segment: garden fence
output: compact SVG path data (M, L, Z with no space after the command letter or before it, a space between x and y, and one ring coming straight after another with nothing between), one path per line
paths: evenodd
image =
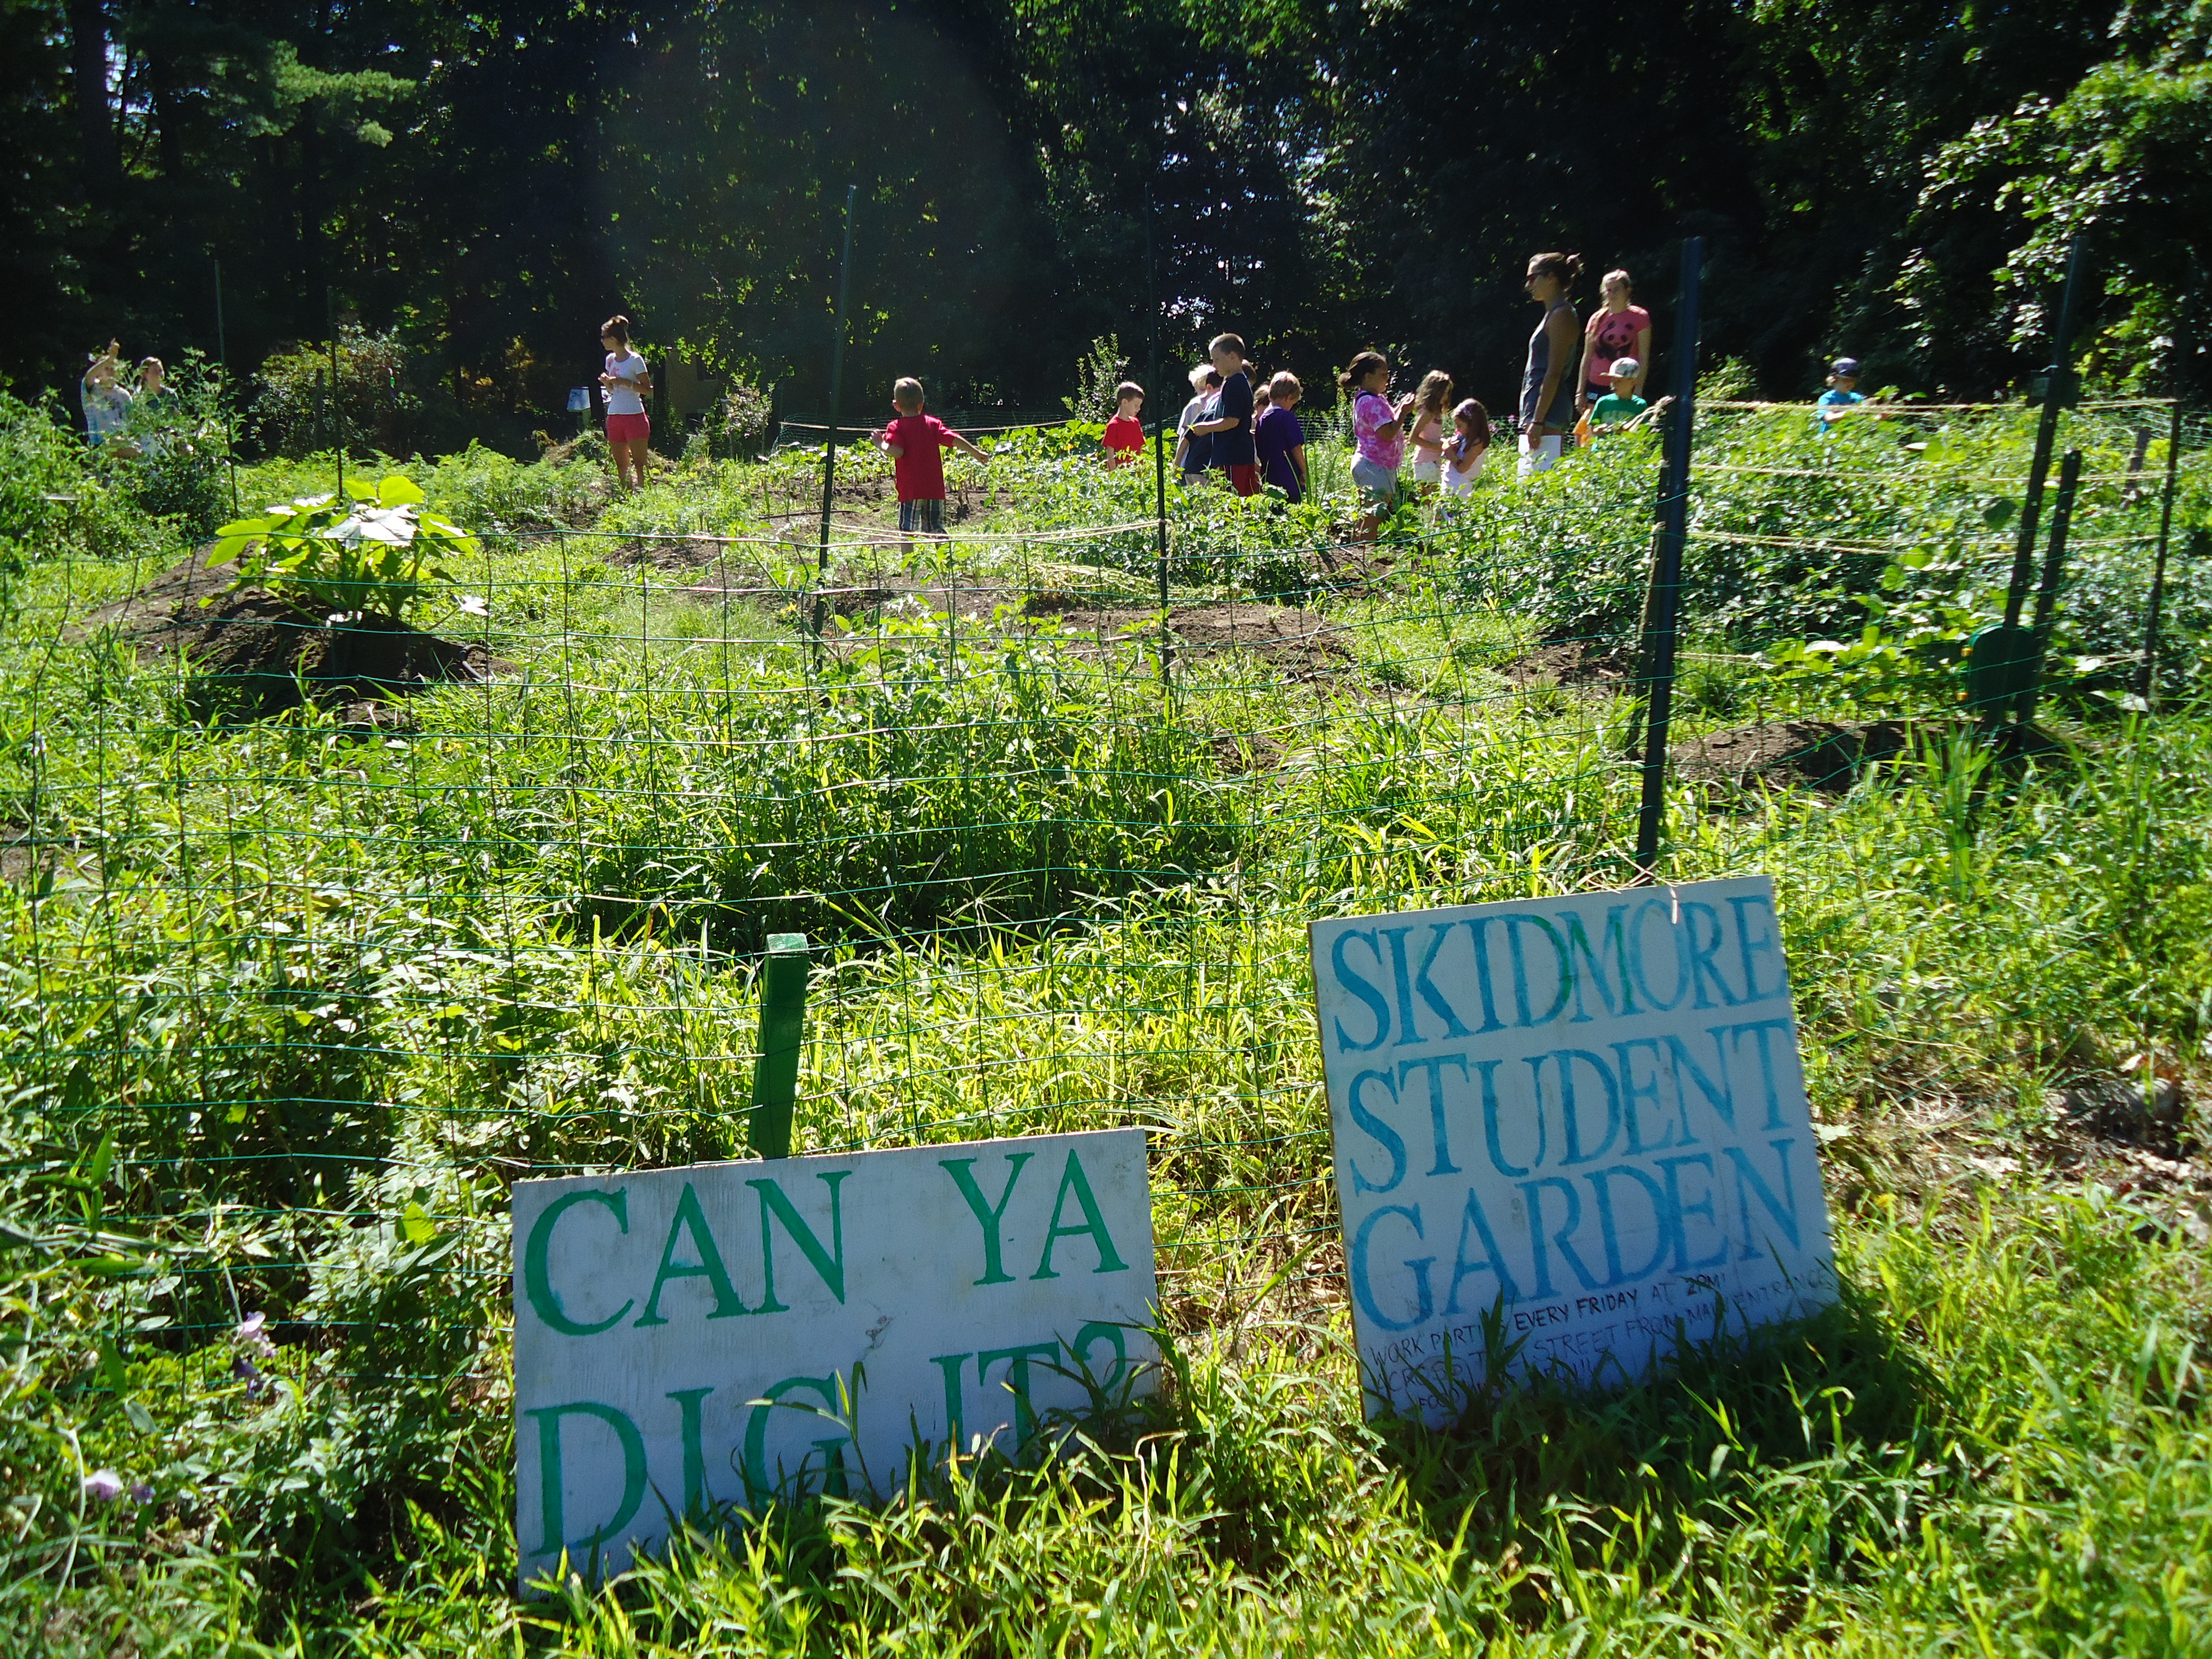
M134 1339L204 1350L208 1389L235 1389L225 1333L254 1310L343 1376L495 1375L480 1337L504 1291L504 1188L522 1176L745 1156L763 950L771 933L805 933L812 973L793 1149L811 1152L1134 1124L1152 1133L1164 1294L1191 1318L1228 1317L1231 1288L1273 1280L1308 1308L1334 1295L1328 1116L1312 1044L1303 919L1632 881L1653 456L1630 439L1524 488L1492 480L1467 513L1401 514L1378 544L1170 538L1164 614L1152 517L919 543L840 512L825 571L802 490L728 532L490 534L412 632L231 597L222 573L75 563L0 644L8 714L3 917L11 1184L126 1195L48 1212L46 1241L155 1283ZM1776 787L1839 787L1869 757L1956 729L1956 616L2003 586L2028 410L1922 409L1813 435L1808 409L1723 402L1699 413L1668 806L1678 827ZM2071 533L2060 726L2134 697L2162 490L2163 405L2074 410L2063 441L2085 453ZM2210 617L2201 568L2177 542L2165 599L2169 683Z

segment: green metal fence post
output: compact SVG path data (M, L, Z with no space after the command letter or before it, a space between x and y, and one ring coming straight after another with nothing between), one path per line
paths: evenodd
M821 659L826 603L821 591L828 580L836 458L842 409L842 383L854 210L858 185L848 185L832 350L828 426L825 442L816 591L809 612L813 639L812 659L818 669Z
M2076 399L2070 357L2071 343L2086 263L2086 242L2077 238L2071 246L2053 343L2053 359L2044 378L2043 405L2020 514L2004 623L2007 629L2018 628L2031 581L2041 500L2063 410Z
M1157 544L1156 557L1157 582L1160 614L1160 670L1164 696L1172 697L1172 652L1168 553L1168 530L1164 489L1166 471L1165 411L1172 406L1161 381L1160 304L1154 252L1152 190L1148 183L1146 191L1146 258L1152 319L1149 397L1160 414L1155 418L1152 446L1155 470Z
M789 1156L798 1071L803 1042L808 975L808 940L804 933L774 933L769 938L769 952L762 970L761 1024L749 1129L750 1145L765 1158L781 1158Z
M1639 882L1655 880L1664 825L1664 786L1678 642L1680 586L1691 475L1704 241L1701 237L1686 238L1682 249L1680 300L1675 323L1675 384L1654 539L1654 565L1644 629L1643 659L1648 677L1644 755L1642 764L1636 865Z
M2024 750L2043 683L2057 592L2062 578L2064 557L2084 462L2083 451L2072 448L2063 457L2059 488L2051 524L2048 550L2036 598L2032 629L2031 672L2018 703L2014 736Z
M2154 707L2156 697L2155 663L2160 630L2178 473L2179 456L2184 434L2183 410L2177 396L2171 414L2166 470L2154 573L2148 600L2145 634L2137 690L2148 708Z

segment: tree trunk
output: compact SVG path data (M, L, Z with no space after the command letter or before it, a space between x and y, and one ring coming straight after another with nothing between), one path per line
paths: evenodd
M162 176L167 182L181 183L187 178L181 126L185 118L173 65L164 53L155 52L148 55L152 104L156 129L156 153Z
M67 13L70 38L70 62L78 134L81 181L86 198L96 207L112 203L118 180L118 155L113 112L109 93L109 36L107 12L102 0L68 0Z

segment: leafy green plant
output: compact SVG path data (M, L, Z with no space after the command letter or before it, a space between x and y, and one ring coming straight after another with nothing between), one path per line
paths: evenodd
M1906 635L1888 635L1876 623L1868 623L1855 640L1780 641L1765 654L1778 681L1818 702L1837 701L1869 712L1889 714L1921 710L1955 700L1960 648L1973 618L1963 617L1947 627L1918 630Z
M395 330L375 334L349 324L338 329L336 381L333 386L329 344L307 343L266 359L258 372L260 390L253 403L254 421L260 444L276 453L296 457L320 448L399 450L410 422L421 409L421 399L405 386L405 354Z
M224 472L229 446L225 411L228 389L219 370L211 368L197 350L189 350L170 373L166 388L158 395L141 396L131 406L125 429L125 441L111 447L116 454L130 456L118 471L118 479L145 514L175 520L183 532L196 539L212 534L230 505L229 487Z
M476 540L448 520L424 509L425 494L409 479L396 474L384 478L375 497L343 504L334 495L304 497L222 527L209 565L238 563L237 586L262 585L312 608L331 612L367 612L395 618L420 596L426 578L449 579L437 556L477 554Z
M1088 353L1078 360L1076 393L1061 400L1071 415L1079 420L1103 422L1114 415L1118 405L1115 389L1127 374L1129 362L1116 337L1110 335L1094 339Z
M757 386L734 382L717 402L703 414L694 437L708 456L717 459L750 459L759 457L767 447L771 428L771 401Z

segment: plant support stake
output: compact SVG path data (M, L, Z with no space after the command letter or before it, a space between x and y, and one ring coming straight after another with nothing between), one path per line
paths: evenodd
M820 591L828 577L836 452L839 433L846 313L856 184L848 186L832 348L830 396L821 507L817 592L811 611L815 659L818 668L821 655L825 602Z
M1164 416L1155 418L1152 446L1156 473L1157 574L1159 606L1161 614L1160 668L1164 697L1172 694L1167 520L1164 493L1167 459ZM1150 396L1163 411L1167 406L1161 379L1160 307L1154 254L1152 192L1148 184L1146 193L1146 259L1152 312Z
M339 363L338 343L332 290L326 286L326 325L330 331L330 398L327 406L331 418L331 432L337 457L337 500L342 506L345 498L344 472L345 453L342 416L339 408Z
M2032 575L2040 505L2063 409L2073 401L2070 348L2082 273L2086 264L2086 243L2078 237L2071 247L2054 343L2053 359L2045 378L2043 406L2021 507L2004 621L2008 629L2018 626Z
M2032 672L2020 701L2012 736L2017 753L2024 750L2043 681L2057 591L2061 582L2065 550L2083 465L2083 452L2075 448L2065 454L2051 527L2049 546L2037 594L2032 631L2033 641Z
M1680 278L1681 301L1676 324L1676 384L1661 489L1644 659L1650 673L1649 710L1642 774L1636 865L1642 881L1654 879L1663 824L1665 773L1675 669L1680 575L1690 480L1704 239L1692 236L1684 242Z
M749 1127L749 1144L765 1158L781 1158L789 1156L797 1077L804 1036L805 1007L808 986L808 940L803 933L771 933L761 977L761 1024Z
M227 345L220 260L213 260L215 313L218 364L225 438L225 458L229 477L234 520L241 516L230 401L230 388L228 368Z
M2178 477L2178 463L2183 434L2183 414L2179 398L2176 398L2171 411L2166 476L2158 538L2136 690L2148 710L2154 706L2156 696L2156 659Z

